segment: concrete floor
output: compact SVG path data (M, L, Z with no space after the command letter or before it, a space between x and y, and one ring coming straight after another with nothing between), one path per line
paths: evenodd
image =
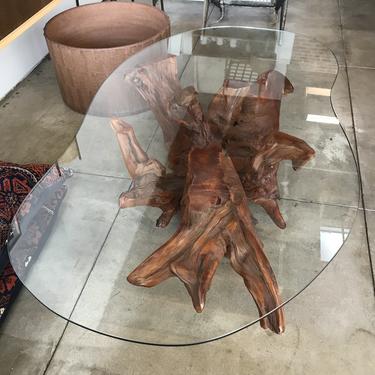
M271 335L254 326L223 340L195 347L179 348L150 347L126 343L95 334L66 322L42 306L25 289L21 292L0 332L0 374L221 374L346 374L371 375L375 373L375 306L371 267L369 255L375 253L375 201L372 186L375 182L374 155L375 130L372 126L374 118L372 111L375 82L375 3L370 0L290 0L286 30L313 36L335 51L342 68L332 98L338 116L358 150L363 185L365 210L359 210L351 236L340 253L318 279L304 292L286 306L287 330L283 336ZM53 162L68 145L83 118L64 107L60 98L50 63L47 59L0 104L0 159L19 162ZM179 32L200 26L202 4L166 0L166 11L171 15L173 32ZM270 27L270 17L267 10L230 8L225 24ZM218 14L214 10L211 20Z

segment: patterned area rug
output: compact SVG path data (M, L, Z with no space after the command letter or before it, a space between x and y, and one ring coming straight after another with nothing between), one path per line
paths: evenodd
M19 291L21 285L10 263L6 249L5 243L9 233L9 227L13 217L22 202L35 185L43 176L51 166L47 165L32 164L22 165L0 162L0 323L4 318L10 305Z

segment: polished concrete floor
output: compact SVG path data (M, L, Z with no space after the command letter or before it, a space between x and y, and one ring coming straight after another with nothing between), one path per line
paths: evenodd
M373 107L373 93L375 88L375 4L372 0L290 0L286 29L314 37L324 43L335 52L341 67L339 76L332 94L332 101L338 116L358 154L363 186L363 209L358 212L352 232L342 251L311 286L286 306L287 330L282 336L267 334L256 325L237 334L213 343L193 347L177 348L150 347L122 342L96 334L66 322L45 308L26 290L22 291L5 322L0 328L0 374L220 374L346 374L371 375L375 373L375 305L370 253L375 255L375 194L372 188L375 183L375 170L373 164L375 156L375 135ZM68 145L81 122L82 118L65 107L61 102L50 62L46 60L0 104L0 159L19 162L53 162ZM166 0L166 10L171 16L173 32L178 32L201 26L201 3L180 2ZM270 13L266 10L230 8L224 24L272 27ZM216 9L209 18L212 22L217 15Z

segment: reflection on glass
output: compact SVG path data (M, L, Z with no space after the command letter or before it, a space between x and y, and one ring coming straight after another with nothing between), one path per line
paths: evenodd
M321 261L325 262L329 262L335 255L345 241L351 229L346 228L328 227L320 227L320 257Z
M315 87L306 87L306 95L310 95L325 96L329 97L331 94L331 89Z
M339 120L335 117L331 116L318 115L312 114L308 114L306 120L306 121L310 122L314 122L328 124L339 124Z

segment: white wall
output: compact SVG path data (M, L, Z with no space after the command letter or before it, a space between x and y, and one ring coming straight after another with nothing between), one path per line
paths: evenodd
M75 0L61 0L56 7L14 40L0 49L0 100L10 91L23 79L31 72L48 53L47 46L44 39L43 33L43 29L46 23L50 18L66 9L77 6ZM83 4L98 2L101 0L81 0L80 3Z

